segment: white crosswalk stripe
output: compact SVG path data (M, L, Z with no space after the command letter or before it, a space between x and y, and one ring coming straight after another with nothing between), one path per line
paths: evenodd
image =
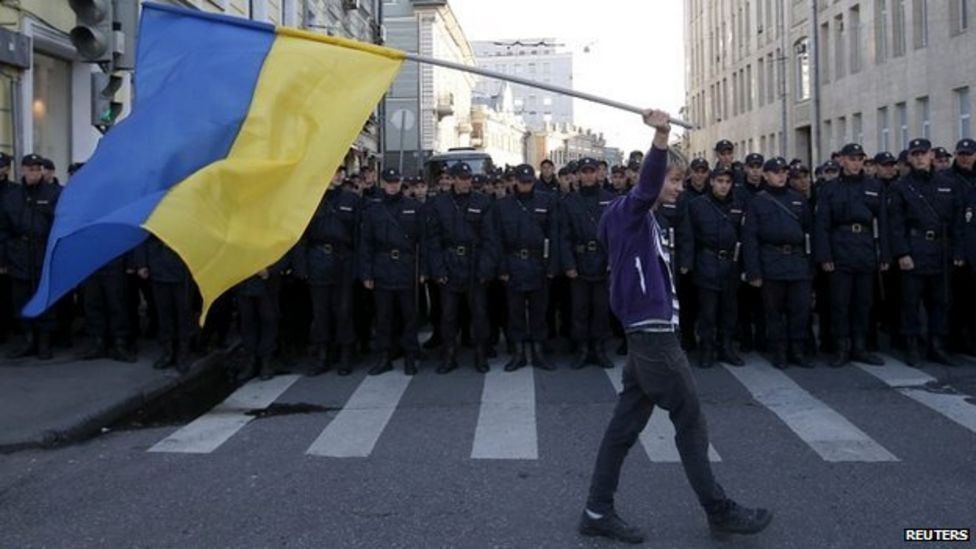
M925 388L926 385L938 382L935 378L919 370L910 367L893 358L885 356L886 365L882 367L859 365L861 369L880 380L900 393L946 417L971 431L976 433L976 406L968 401L972 396L962 394L934 392Z
M350 398L344 407L309 448L306 454L328 457L367 457L371 453L413 377L392 373L378 376L367 376Z
M532 368L526 367L514 372L505 372L499 368L494 368L484 376L484 388L471 456L474 459L512 459L533 460L538 459L538 443L537 438L534 372Z
M742 367L725 366L752 394L754 398L773 412L795 433L827 462L874 462L899 461L895 456L837 412L802 388L785 373L775 369L753 354L747 358L747 364Z
M209 453L214 451L255 418L246 412L267 408L301 377L296 375L277 376L267 381L252 381L239 388L224 401L209 412L178 430L149 449L150 452L171 453Z
M649 458L653 462L680 462L680 457L674 440L675 430L666 410L657 408L651 417L647 425L640 435L639 439ZM622 370L621 361L617 361L615 368L605 370L615 390L619 394L622 390ZM715 448L709 445L709 461L720 463L721 459Z

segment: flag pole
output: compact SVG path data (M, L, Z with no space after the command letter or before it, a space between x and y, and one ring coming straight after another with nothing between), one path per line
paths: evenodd
M472 73L487 77L511 82L570 96L616 108L622 110L642 115L645 109L586 93L563 87L531 80L474 66L462 64L405 52L405 59L419 63L439 66L451 69ZM696 129L695 125L687 121L671 117L670 123L691 130Z

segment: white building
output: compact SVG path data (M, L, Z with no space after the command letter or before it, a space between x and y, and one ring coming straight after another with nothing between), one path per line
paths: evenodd
M573 53L562 50L553 38L538 39L534 38L502 41L474 41L472 46L479 67L567 88L573 89ZM549 123L560 124L575 124L573 102L571 97L517 84L512 84L515 113L521 115L530 129L539 130ZM478 91L490 91L493 85L488 79L482 79L478 85Z
M848 141L861 142L869 153L886 149L897 154L913 136L928 136L934 143L951 148L959 138L973 135L973 95L976 91L976 0L817 0L816 24L811 24L814 4L809 0L685 0L687 109L690 117L703 128L690 134L689 150L695 156L711 157L713 144L724 137L737 145L737 157L750 151L820 161Z
M602 133L594 133L590 130L566 124L548 124L540 130L532 131L527 141L526 152L527 162L537 167L546 159L551 160L558 168L572 161L577 161L584 157L590 157L598 159L606 159L606 142Z
M473 129L471 143L473 147L490 155L497 166L516 165L525 162L526 126L522 118L514 113L514 102L511 87L507 82L496 82L496 90L490 95L480 94L476 92L474 96L471 116Z

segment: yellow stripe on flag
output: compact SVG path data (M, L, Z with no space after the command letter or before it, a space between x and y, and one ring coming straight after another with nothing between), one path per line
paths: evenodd
M262 68L247 116L227 157L205 167L172 188L143 226L161 239L183 258L198 284L204 301L201 325L211 304L224 292L280 259L299 239L310 220L334 173L374 108L397 75L403 57L364 47L343 47L305 38L301 33L280 31Z

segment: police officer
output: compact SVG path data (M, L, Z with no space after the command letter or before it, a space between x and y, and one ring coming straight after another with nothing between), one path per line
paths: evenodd
M710 189L706 194L690 201L682 220L679 242L680 273L690 277L697 290L698 308L698 329L701 345L698 366L708 369L714 365L717 350L718 360L740 367L745 362L734 352L731 341L737 318L737 298L739 279L740 234L744 209L742 201L732 191L734 174L730 167L719 166L712 172Z
M436 373L444 374L458 368L457 353L460 305L465 302L471 311L474 349L473 368L482 373L489 371L485 354L488 337L488 319L485 284L493 277L494 267L486 247L487 234L490 229L491 200L485 195L472 192L472 171L469 164L461 161L451 167L452 191L438 196L431 202L426 239L430 277L440 286L441 302L442 335L445 344L443 361Z
M705 159L697 158L690 162L689 174L686 180L684 188L676 203L677 209L677 217L669 221L674 224L674 242L676 261L680 262L681 250L677 249L678 244L683 236L681 232L685 226L683 222L684 218L687 214L688 205L695 199L708 194L709 172L709 164ZM679 271L676 278L676 287L679 301L681 305L679 312L679 327L683 344L686 349L696 348L696 328L699 305L697 288L690 273L683 273Z
M49 234L53 224L55 211L61 188L57 185L46 184L43 180L43 159L37 154L29 154L22 158L22 184L8 189L4 196L4 202L0 208L0 238L4 239L4 259L0 266L4 267L10 277L12 309L18 314L36 290L40 277ZM23 319L22 324L25 340L23 345L8 354L8 358L23 358L37 354L38 359L45 360L51 359L50 337L56 325L52 311L48 310L34 319Z
M900 270L896 268L890 268L881 274L881 283L876 288L876 302L875 313L880 325L888 332L893 348L904 349L900 326L901 306L901 293ZM874 158L876 166L876 179L881 182L887 192L891 186L899 177L897 158L891 152L878 152ZM877 336L869 332L869 348L877 348Z
M42 158L42 170L44 183L62 186L60 181L56 176L56 167L53 161L47 158Z
M360 277L366 289L373 290L376 308L376 341L381 354L379 362L367 373L377 375L392 370L396 335L404 354L404 372L408 375L416 375L419 354L416 295L420 267L423 263L420 256L424 216L421 203L403 196L401 175L395 168L387 168L382 171L382 200L367 207L364 214L359 252L361 273ZM399 335L394 333L394 316L398 311L402 324Z
M935 172L942 172L950 169L952 165L952 155L948 152L946 148L940 146L933 149L934 157L933 165Z
M937 177L932 166L934 157L929 140L918 137L910 142L908 158L912 171L891 186L889 202L890 239L892 259L897 259L902 276L902 330L906 340L906 362L913 366L919 362L918 338L922 335L919 311L920 302L924 302L928 317L929 344L928 359L946 365L951 364L945 348L946 327L947 285L950 262L962 265L961 248L953 250L953 234L957 228L962 200L954 183L946 177Z
M563 270L570 283L572 311L572 336L578 350L578 355L572 366L575 370L591 363L606 368L612 368L613 364L606 354L605 341L610 336L609 317L608 258L597 236L598 224L603 213L616 196L601 187L599 180L598 162L588 157L579 160L579 191L566 196L562 202L563 212L559 234L561 244L560 255Z
M738 327L740 347L743 352L750 352L754 349L760 351L766 351L766 316L763 304L761 289L746 282L740 284L738 299L738 312L739 318ZM764 157L757 153L750 153L747 157L741 179L735 180L733 191L745 209L752 201L765 187L763 172Z
M508 372L527 366L530 353L533 366L549 370L555 369L545 358L542 348L546 335L546 308L548 279L555 276L559 265L557 254L558 204L555 195L534 191L535 173L531 165L523 164L514 169L517 182L514 193L500 200L493 212L492 249L496 255L498 275L507 285L509 335L518 348L504 368Z
M959 141L956 147L956 158L953 168L958 181L965 181L957 186L964 190L962 213L959 220L961 240L959 247L968 267L968 283L971 288L976 281L976 140L966 138ZM968 335L968 345L964 347L963 351L972 354L976 351L976 342L974 342L974 335L971 331ZM971 323L973 318L973 308L966 309Z
M887 270L889 261L887 238L888 229L885 194L883 184L874 179L866 177L863 171L864 151L859 144L851 143L842 147L840 161L843 171L839 178L819 194L815 216L814 251L815 261L828 276L830 307L831 334L835 339L836 356L830 362L831 367L841 367L851 360L872 365L884 365L883 359L867 352L866 344L875 278L881 270Z
M269 380L276 374L273 359L278 337L278 329L280 318L279 293L282 277L290 268L290 259L294 254L290 251L282 259L239 284L235 290L240 323L242 345L247 355L247 361L244 368L239 374L238 380L242 382L258 374L261 380Z
M611 190L617 197L627 193L629 189L628 186L626 171L627 172L626 168L622 166L615 166L611 168Z
M721 167L731 169L733 169L733 163L735 159L734 146L729 140L723 139L716 143L714 150L716 157L716 167Z
M188 364L192 320L191 305L191 294L192 288L189 270L178 255L155 236L151 236L145 243L135 250L134 258L139 279L151 282L158 320L158 343L162 352L152 367L156 369L165 369L175 365L179 371L186 371Z
M6 237L2 231L4 230L2 209L5 202L7 194L16 190L16 184L8 179L11 163L11 157L5 153L0 152L0 344L5 342L13 324L14 312L11 305L10 294L11 289L9 276L6 271L4 256L4 248Z
M559 193L559 183L557 177L554 163L550 159L546 159L541 162L540 167L539 181L537 187L541 191L553 193Z
M309 339L315 350L316 363L311 375L318 375L331 370L333 356L337 351L339 358L339 375L348 375L352 370L352 354L355 337L353 323L349 322L352 314L352 299L355 274L355 248L362 211L362 200L357 196L340 188L341 173L337 170L333 177L331 185L320 202L306 230L300 245L295 248L294 270L297 277L308 279L312 305L312 321Z
M136 362L136 356L128 344L130 333L129 320L125 302L126 296L127 271L131 266L131 254L124 254L98 269L82 285L82 291L86 329L92 339L89 349L80 356L81 360L93 360L108 356L115 360L123 362Z
M776 157L766 161L764 165L765 188L749 204L743 228L743 251L745 262L746 280L755 287L761 288L766 318L767 341L772 351L772 364L780 370L792 363L804 368L813 367L804 356L804 345L810 311L812 270L809 254L809 235L812 228L812 211L803 196L787 186L787 166L784 158Z
M976 307L976 292L974 288L972 274L973 264L966 267L957 267L953 270L952 285L952 301L950 305L950 333L954 346L958 351L976 355L976 314L972 314ZM955 150L955 159L950 169L941 173L954 181L960 197L965 201L962 219L963 223L968 226L972 223L972 207L971 200L976 183L976 140L968 138L958 141ZM964 226L959 235L959 245L966 247L962 235L969 235Z

